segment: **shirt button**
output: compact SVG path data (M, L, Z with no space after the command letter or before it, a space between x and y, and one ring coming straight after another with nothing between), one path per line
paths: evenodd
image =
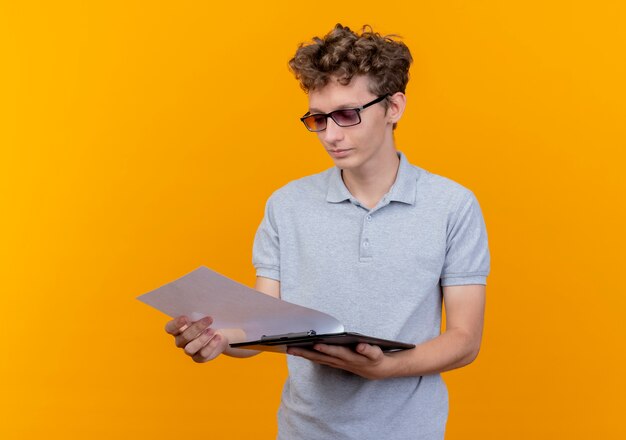
M369 248L369 241L367 238L365 241L364 239L363 246L367 248L368 246Z
M372 220L372 216L371 215L367 215L367 217L366 217L368 221L371 221Z

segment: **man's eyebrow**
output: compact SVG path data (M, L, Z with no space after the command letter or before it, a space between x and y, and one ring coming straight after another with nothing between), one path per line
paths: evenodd
M340 106L330 111L342 110L347 109L351 109L360 107L358 104L354 103L349 103L341 105ZM308 111L309 114L314 114L318 113L325 114L325 112L315 108L310 108Z

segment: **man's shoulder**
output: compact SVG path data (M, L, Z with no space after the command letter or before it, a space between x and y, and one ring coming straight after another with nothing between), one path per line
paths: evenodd
M411 164L417 179L417 188L416 195L419 207L437 207L445 212L451 213L456 212L464 206L471 202L475 197L472 191L456 181L450 178L429 171Z
M298 202L302 203L314 199L325 198L328 190L328 181L335 168L330 168L321 172L296 179L291 181L274 191L270 197L270 201L276 204L292 204Z
M415 165L411 165L417 177L417 190L418 196L429 199L435 199L440 200L445 199L450 201L454 204L458 204L463 200L473 197L473 192L462 184L450 178L426 170Z

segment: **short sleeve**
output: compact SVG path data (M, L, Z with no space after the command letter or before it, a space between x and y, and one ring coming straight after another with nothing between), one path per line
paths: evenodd
M272 198L270 197L266 204L264 217L256 232L253 247L253 264L256 270L256 275L280 281L280 255L279 238L275 220L273 217L274 212Z
M490 270L490 255L485 224L480 207L473 193L469 192L451 219L448 227L447 236L446 254L441 276L441 286L480 284L486 285L486 279Z

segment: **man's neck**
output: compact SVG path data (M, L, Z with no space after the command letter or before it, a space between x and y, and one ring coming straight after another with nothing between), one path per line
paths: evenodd
M387 194L395 181L399 167L400 161L395 148L391 149L385 150L384 154L380 154L373 163L364 169L349 169L342 171L342 176L344 183L352 195L359 200L361 204L370 209L375 207L385 194Z

